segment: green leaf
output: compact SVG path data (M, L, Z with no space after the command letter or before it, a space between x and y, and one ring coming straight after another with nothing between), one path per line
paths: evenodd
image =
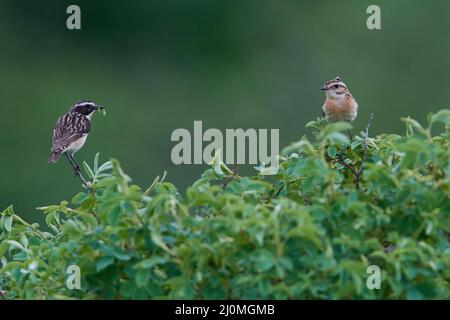
M405 118L401 118L401 120L407 124L409 124L415 131L427 136L429 135L429 131L423 128L421 124L417 121L409 117Z
M23 234L20 236L20 240L22 244L25 247L23 248L27 248L29 243L28 239L25 234Z
M96 271L98 272L106 268L114 263L114 257L110 256L101 256L96 262Z
M330 158L335 158L335 157L337 153L337 149L333 146L329 146L327 150L327 153Z
M72 198L72 203L78 205L79 205L84 201L89 198L89 194L82 192L81 192L76 195L76 196Z
M349 123L345 122L334 122L336 123L331 123L329 124L319 133L318 138L319 141L325 140L327 138L332 134L338 132L351 129L352 127L353 126Z
M431 125L437 122L443 123L447 125L450 125L450 110L446 109L443 109L434 114L432 114L430 121L430 125Z
M330 135L329 136L329 140L332 142L337 144L344 145L344 146L350 144L350 141L348 137L344 134L340 132L335 132Z
M310 122L306 123L305 127L308 128L313 127L318 123L315 121L308 121Z
M120 206L117 206L110 211L108 215L108 221L111 226L117 226L117 225L120 220L121 213L121 209Z
M224 174L221 168L221 164L214 164L213 167L214 172L218 175L221 176L225 175Z
M272 252L271 252L267 250L262 250L260 251L255 253L254 258L256 263L255 268L260 272L266 272L272 268L275 264L275 258Z
M99 155L98 151L95 155L94 162L94 166L93 170L96 174L98 171Z
M2 241L0 244L0 258L2 258L5 254L7 251L9 247L9 245L6 241Z
M356 148L364 143L362 140L353 140L351 143L351 148L352 150L356 149Z
M21 244L18 242L14 240L6 240L6 242L12 246L17 248L21 250L25 250L25 247Z
M91 179L94 178L95 175L94 174L92 170L86 162L84 160L83 165L83 166L86 172Z
M7 232L11 232L12 228L13 217L11 216L6 216L4 222L4 227Z
M106 256L113 256L117 259L123 261L127 261L131 259L131 257L127 252L120 248L114 247L113 248L113 243L110 243L110 245L107 245L103 243L99 243L99 250Z
M149 280L150 275L150 271L145 269L140 269L136 274L135 280L138 287L145 287L147 284Z
M16 261L11 261L6 264L6 266L2 267L0 270L1 273L5 273L12 270L16 268L22 268L24 264L24 262Z
M152 268L157 265L167 263L165 262L169 261L168 257L164 256L156 256L149 258L142 261L135 265L135 268L140 269L148 269Z

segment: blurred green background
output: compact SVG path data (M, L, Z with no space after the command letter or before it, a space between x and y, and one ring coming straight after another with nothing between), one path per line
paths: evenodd
M204 165L176 166L171 163L170 152L174 144L170 140L171 132L177 128L193 129L193 120L203 120L204 128L280 128L280 146L296 141L305 132L304 123L320 115L324 96L319 89L323 82L337 75L341 76L359 102L360 112L354 128L357 132L363 128L371 112L375 114L371 132L405 132L398 117L409 115L423 121L427 113L449 106L450 36L450 4L449 0L343 1L213 1L209 0L129 1L48 1L0 0L0 123L1 168L0 209L13 203L17 212L31 221L40 220L40 214L34 207L58 203L63 199L69 199L80 190L80 185L65 159L52 166L47 163L53 127L57 118L79 99L91 99L107 107L108 117L94 116L91 135L85 147L77 155L78 160L92 162L95 153L100 151L102 160L114 157L120 160L125 170L140 185L147 187L157 175L168 169L168 178L183 190L205 169ZM71 3L81 6L82 31L69 31L66 27L66 9ZM381 6L382 30L368 31L366 9L371 3Z

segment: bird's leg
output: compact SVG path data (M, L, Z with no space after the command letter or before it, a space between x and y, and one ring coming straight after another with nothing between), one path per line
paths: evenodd
M80 177L80 178L87 187L87 185L86 180L84 178L81 173L81 169L77 162L75 160L73 156L73 154L68 154L68 156L72 164L76 175Z
M88 184L88 183L84 177L83 176L81 172L80 166L77 163L73 157L73 155L68 153L65 153L69 161L73 168L74 169L75 175L79 177L85 187L89 190L91 190L91 189Z
M79 166L75 161L73 157L73 156L68 153L65 153L65 154L67 157L75 173L76 176L77 174L77 173L81 171L80 167Z
M77 168L79 171L79 168L76 167L76 163L75 165L68 153L64 153L73 169L75 173L76 176Z
M353 140L353 137L350 129L348 129L349 137L350 140Z

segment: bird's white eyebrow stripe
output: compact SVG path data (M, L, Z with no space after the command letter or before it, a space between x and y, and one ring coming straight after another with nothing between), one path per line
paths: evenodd
M95 105L95 103L90 101L85 101L77 103L73 106L82 106L91 105Z

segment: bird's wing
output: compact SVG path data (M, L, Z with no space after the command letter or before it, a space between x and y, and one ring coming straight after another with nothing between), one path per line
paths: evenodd
M88 118L81 114L76 113L72 112L68 112L59 118L54 129L53 136L53 145L52 150L57 151L61 151L65 149L73 142L90 132L90 122Z

